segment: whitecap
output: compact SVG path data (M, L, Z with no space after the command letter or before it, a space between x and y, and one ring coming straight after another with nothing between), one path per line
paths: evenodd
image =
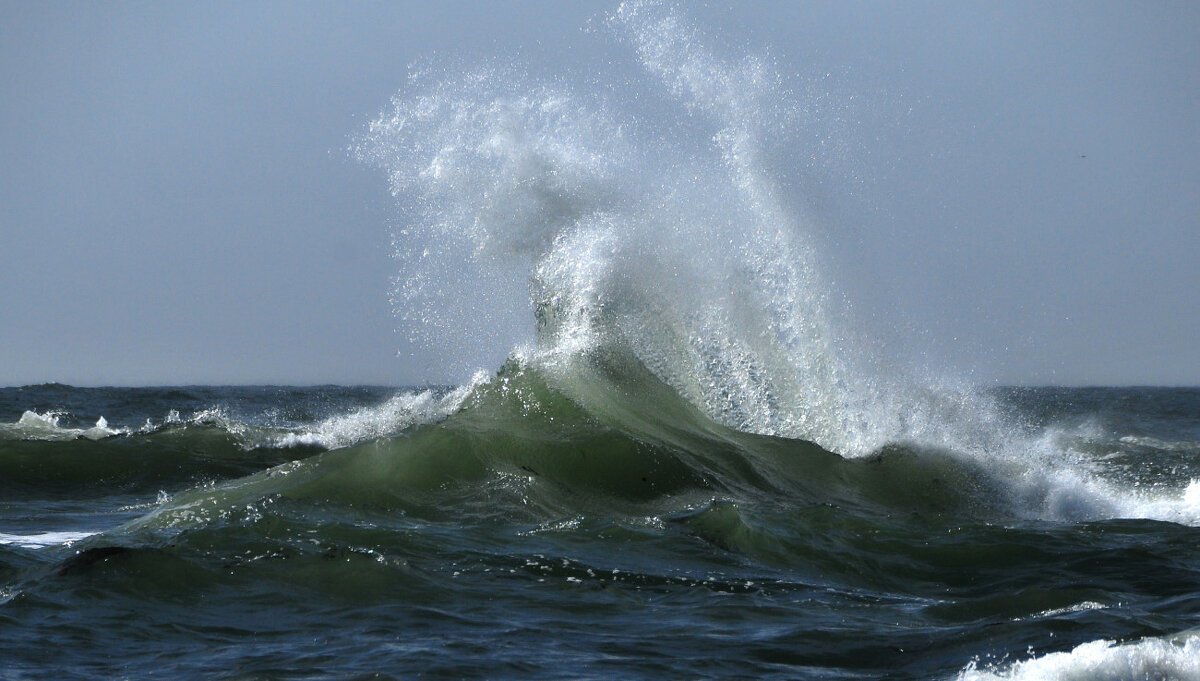
M1014 681L1125 681L1139 679L1170 681L1200 681L1200 633L1187 632L1173 637L1146 638L1131 642L1121 643L1103 639L1084 643L1069 651L1052 653L1005 665L982 665L973 661L957 677L958 681L1009 680Z
M0 544L18 546L24 548L40 549L55 546L66 546L99 533L94 531L61 531L59 532L46 532L31 534L14 534L0 533Z

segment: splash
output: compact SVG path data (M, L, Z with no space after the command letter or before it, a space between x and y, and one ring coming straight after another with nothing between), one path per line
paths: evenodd
M828 287L818 277L818 255L761 162L764 138L786 99L761 59L723 62L682 31L680 16L657 5L625 4L610 17L608 27L633 46L652 81L627 83L625 88L661 88L662 82L681 109L673 113L683 133L664 136L662 126L632 118L610 100L560 84L534 84L511 70L483 68L461 77L429 84L425 71L412 74L409 91L373 124L357 148L359 157L383 167L410 220L397 232L398 253L407 271L395 289L412 323L447 336L496 327L490 296L482 306L489 314L469 316L469 328L444 329L461 292L443 274L463 261L500 279L517 271L537 321L536 350L524 354L546 363L580 357L600 347L615 344L634 353L656 375L717 420L748 431L805 438L842 451L866 450L884 440L859 444L849 401L856 397L826 302ZM489 291L512 289L510 282L486 286Z
M1099 473L1089 460L1055 445L1050 433L1022 433L984 393L939 371L914 371L887 362L840 298L818 237L822 225L804 217L800 193L779 167L781 141L796 140L817 106L794 93L762 54L730 59L713 50L677 8L650 2L625 2L603 23L610 36L630 47L642 75L611 84L536 81L514 67L484 66L450 78L439 69L414 69L407 87L355 143L355 155L385 171L401 212L393 243L403 269L393 292L398 311L426 344L460 353L466 338L487 347L503 341L517 359L557 376L565 392L598 357L627 354L711 419L744 432L809 440L849 458L870 455L892 442L933 447L987 470L1007 487L1022 516L1068 519L1143 516L1191 522L1200 518L1181 490L1133 494ZM526 320L522 333L503 333L513 317Z

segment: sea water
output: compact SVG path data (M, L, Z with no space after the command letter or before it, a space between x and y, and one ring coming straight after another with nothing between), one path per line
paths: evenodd
M352 154L383 171L398 205L392 240L400 263L392 300L417 341L459 352L473 345L502 344L509 358L457 386L80 388L55 384L0 389L0 674L3 678L607 678L1200 679L1200 390L1179 388L980 388L958 379L951 368L896 364L853 318L853 302L841 299L818 232L795 198L780 143L805 125L805 105L763 57L722 53L675 7L625 2L597 28L628 51L640 74L617 89L586 80L538 79L512 65L416 69L389 108L353 137ZM515 315L528 333L511 338L502 331Z

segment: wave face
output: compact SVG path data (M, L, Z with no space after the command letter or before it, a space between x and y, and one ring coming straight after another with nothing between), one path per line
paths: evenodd
M891 364L841 299L818 224L806 217L793 178L813 107L760 56L726 56L676 9L648 3L623 3L596 28L631 54L612 82L535 78L512 66L415 69L406 89L353 143L357 156L385 171L401 212L393 240L402 267L393 292L397 309L421 334L470 368L475 347L508 354L504 365L454 387L411 389L331 387L74 388L57 384L0 389L0 660L13 678L41 676L48 658L77 678L345 678L429 676L439 678L1197 678L1195 654L1200 598L1200 391L1185 389L977 389L932 371Z

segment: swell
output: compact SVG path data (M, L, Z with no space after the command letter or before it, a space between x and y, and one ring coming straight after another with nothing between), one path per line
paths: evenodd
M601 588L620 587L799 594L816 584L920 596L920 614L932 627L1001 626L1067 608L1108 608L1136 586L1121 577L1129 564L1146 565L1158 583L1178 583L1184 590L1195 578L1179 556L1195 554L1191 528L1120 522L1079 526L1023 521L1015 517L1006 480L948 450L895 444L864 457L847 459L807 441L739 432L707 417L625 354L590 354L586 395L574 394L547 371L512 360L491 380L476 385L455 412L441 421L289 462L237 479L178 492L135 520L79 543L38 580L114 579L116 593L137 592L137 570L162 571L157 588L173 599L178 575L217 588L246 580L271 594L296 588L362 603L385 592L410 600L458 589L523 588L540 578ZM455 586L455 574L469 572L502 574L504 581ZM1092 587L1078 588L1080 575L1090 575ZM994 596L999 584L1011 598Z
M115 493L152 492L243 476L320 452L399 433L412 426L436 420L453 411L471 388L467 386L457 389L400 390L372 388L288 389L271 388L195 389L169 388L131 389L69 389L84 396L75 409L119 415L119 423L112 425L102 416L88 428L64 406L25 410L16 421L0 424L0 490L33 498L44 495L90 497ZM46 402L26 388L4 391L7 401L40 404ZM56 385L35 387L56 394L68 387ZM157 419L146 414L168 414Z
M30 439L0 440L0 490L7 495L38 498L47 497L84 498L118 493L153 493L165 489L175 489L207 481L239 477L288 461L309 456L322 449L313 445L290 448L266 447L247 447L245 437L216 425L172 425L147 433L118 434L95 440L80 438L65 441Z
M874 517L902 516L929 521L997 514L997 485L982 471L940 452L890 446L869 457L846 459L807 441L741 432L711 420L628 355L617 352L590 356L588 370L566 389L549 372L512 360L491 380L478 384L455 412L440 421L349 447L320 453L212 487L185 491L122 531L161 537L223 521L236 509L270 507L282 501L355 511L363 509L429 522L545 524L569 518L596 518L622 523L641 518L669 518L726 502L745 506L832 507L850 515Z

